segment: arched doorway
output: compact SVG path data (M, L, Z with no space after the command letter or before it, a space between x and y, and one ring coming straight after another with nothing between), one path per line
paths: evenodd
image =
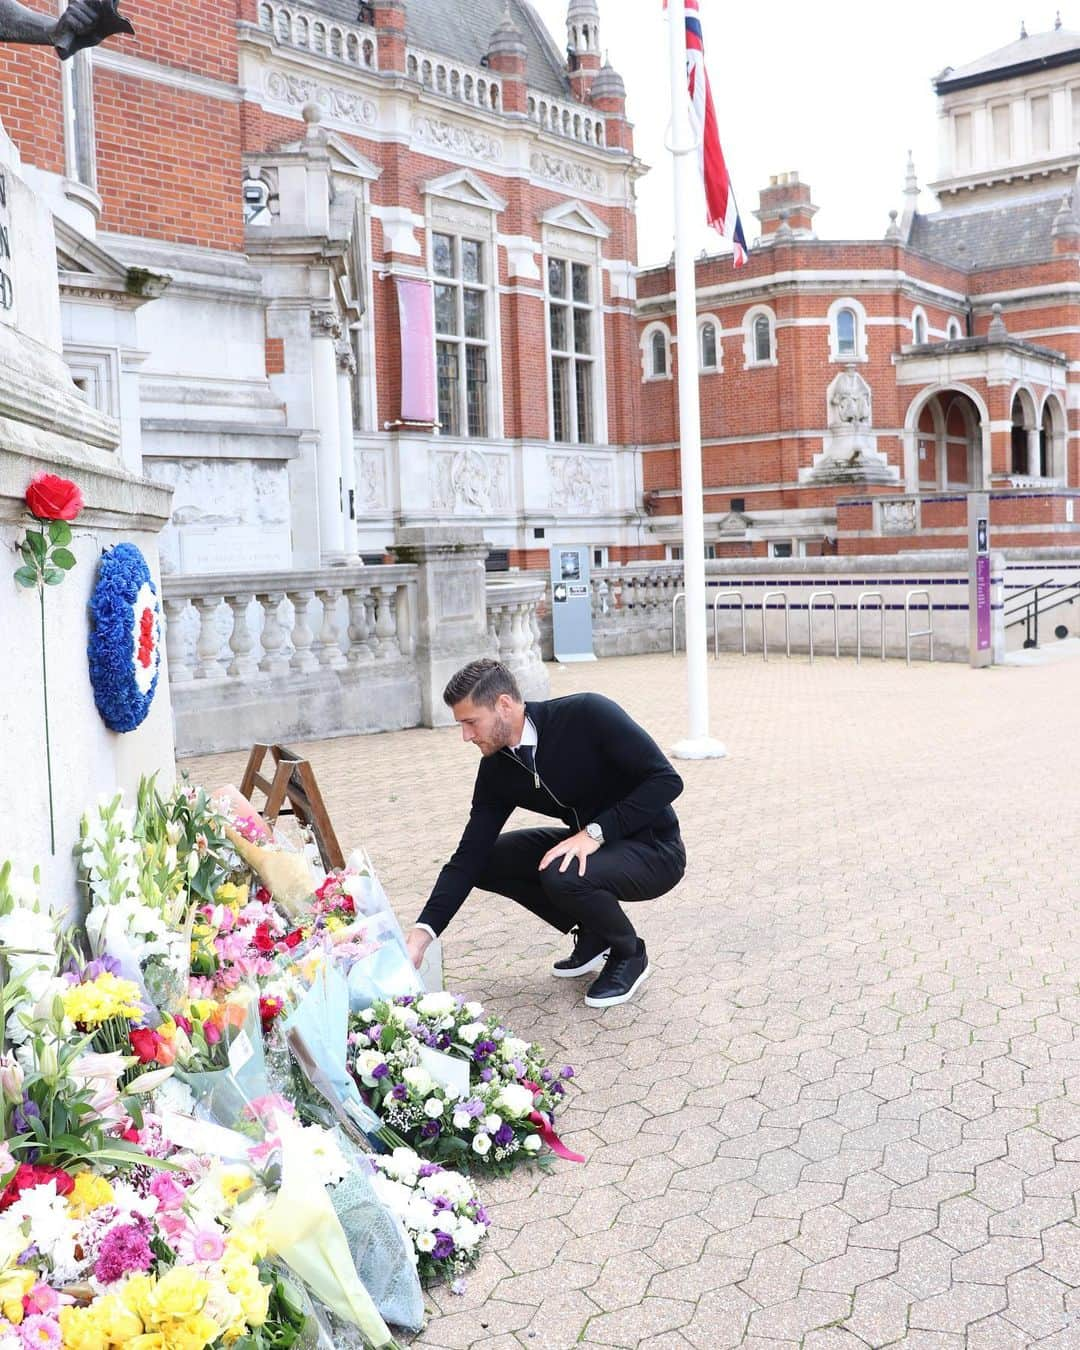
M1014 395L1011 407L1011 426L1010 473L1014 475L1041 476L1039 427L1036 418L1034 399L1027 389L1018 389Z
M919 411L916 422L916 477L919 491L943 491L956 488L972 489L982 487L983 444L980 411L971 397L962 391L948 389L937 391L928 398Z
M1045 399L1040 421L1039 444L1039 469L1041 476L1051 478L1062 484L1067 484L1067 461L1066 420L1062 403L1058 397L1052 394Z

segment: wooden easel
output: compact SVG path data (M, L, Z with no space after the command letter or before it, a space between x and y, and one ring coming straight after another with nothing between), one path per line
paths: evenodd
M287 747L279 745L255 744L251 750L240 787L240 793L251 801L253 789L257 788L266 795L265 805L258 810L269 825L273 825L280 816L291 815L303 826L310 830L319 849L323 866L328 870L345 868L345 861L310 763ZM274 763L272 779L263 775L262 770L268 751Z

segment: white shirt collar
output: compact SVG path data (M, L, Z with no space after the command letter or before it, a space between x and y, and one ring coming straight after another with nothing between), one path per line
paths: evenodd
M519 743L511 748L516 750L522 747L536 747L538 744L538 734L535 725L530 717L526 714L522 734Z

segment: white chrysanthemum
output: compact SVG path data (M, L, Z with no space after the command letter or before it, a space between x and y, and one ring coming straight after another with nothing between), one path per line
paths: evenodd
M418 1235L415 1241L416 1248L421 1252L426 1253L432 1252L436 1244L436 1239L432 1232L426 1232Z

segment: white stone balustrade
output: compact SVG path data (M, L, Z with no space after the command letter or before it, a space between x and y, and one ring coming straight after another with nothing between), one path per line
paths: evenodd
M501 108L501 81L488 71L449 61L443 56L409 47L406 56L406 72L408 77L420 83L425 89L456 101L479 108L493 110Z
M603 117L579 104L561 102L531 90L527 100L527 116L544 130L552 134L584 144L602 147L605 143L605 123Z
M322 57L338 60L351 67L373 71L377 70L377 48L372 29L349 24L296 4L282 3L277 0L260 0L258 8L258 23L260 28L272 34L279 44L309 51Z
M413 726L421 723L420 670L416 630L418 567L413 563L368 567L331 567L308 571L166 577L163 581L167 661L175 715L177 751L179 755L245 747L259 740L284 741ZM546 696L547 680L541 654L541 630L538 612L544 601L546 577L541 575L486 580L487 636L481 634L475 651L461 651L460 662L495 653L511 667L528 697Z
M539 608L544 601L547 584L546 573L538 573L533 576L527 574L506 579L489 578L487 585L487 609L491 654L508 666L514 674L527 698L537 687L537 682L544 679Z

